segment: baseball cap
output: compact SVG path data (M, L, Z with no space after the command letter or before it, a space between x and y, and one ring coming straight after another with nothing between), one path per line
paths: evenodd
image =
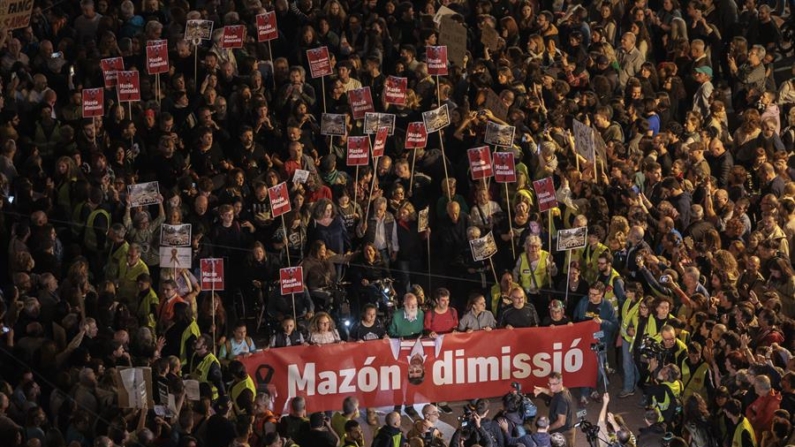
M714 76L713 75L713 71L711 67L707 66L699 66L701 67L697 67L694 71L697 73L700 73L705 74L710 77Z

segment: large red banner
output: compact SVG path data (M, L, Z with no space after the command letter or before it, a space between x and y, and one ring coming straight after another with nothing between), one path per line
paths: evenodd
M494 397L506 394L515 380L525 389L546 385L547 377L553 371L562 372L566 387L591 387L596 385L597 371L596 355L589 348L600 325L590 321L567 326L446 334L435 339L405 340L394 339L320 346L299 346L266 350L241 359L250 375L258 382L258 388L276 389L275 409L286 413L290 399L297 396L306 396L308 412L336 410L345 397L356 396L363 407L391 406L396 404L447 401Z

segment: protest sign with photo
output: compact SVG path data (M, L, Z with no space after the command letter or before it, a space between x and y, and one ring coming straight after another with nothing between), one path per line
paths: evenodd
M488 234L482 237L473 239L469 241L473 259L476 261L483 261L489 259L497 253L497 246L492 232L489 232Z
M418 232L422 232L426 231L429 227L429 207L426 207L418 212Z
M365 134L375 134L379 131L381 127L387 127L388 135L393 135L395 127L396 118L396 114L367 112L365 115L364 128L363 130Z
M293 177L292 182L295 184L304 184L308 180L310 173L310 171L301 169L296 169Z
M493 154L494 166L494 171L495 181L499 183L511 183L516 182L517 178L515 166L515 157L513 152L496 152Z
M160 266L162 268L181 268L190 269L192 262L192 247L175 247L161 246L159 250Z
M447 103L438 108L428 111L422 113L423 120L427 133L434 133L450 125L450 117Z
M204 258L200 260L201 286L202 290L210 290L221 291L225 290L224 271L224 258Z
M121 71L117 72L117 90L119 102L137 102L141 101L140 77L138 71L130 70L132 71Z
M109 89L115 87L117 83L117 72L124 70L124 61L122 57L103 58L99 63L103 73L105 89Z
M594 132L592 128L575 119L573 121L573 129L576 151L579 154L589 161L594 162L595 160L595 151Z
M493 171L490 150L488 146L481 146L483 147L471 148L467 152L472 179L476 181L483 179L488 178L493 176Z
M384 96L386 104L405 105L406 101L407 81L409 80L405 77L389 76L386 80L384 88Z
M427 134L424 122L413 122L408 124L405 139L405 148L408 149L424 148L427 144Z
M317 47L319 48L310 49L306 51L308 61L310 69L311 78L318 78L330 75L333 73L330 62L329 52L327 46Z
M375 112L374 105L370 89L370 87L364 87L358 89L350 90L347 94L353 117L357 120L365 118L366 112Z
M490 121L487 123L484 141L488 144L505 147L512 147L515 133L515 126L503 125Z
M192 19L187 21L184 38L189 42L193 42L199 40L210 40L212 37L212 33L214 22L211 20Z
M584 226L575 228L558 230L557 241L557 251L565 251L577 249L586 247L587 241L587 227Z
M346 114L339 114L323 113L321 117L321 135L330 136L341 136L346 135Z
M428 74L432 76L446 76L448 73L448 63L447 46L426 46L426 61Z
M272 214L274 218L283 215L291 210L291 205L287 183L283 182L268 189L269 198L270 198Z
M147 72L151 75L163 73L167 73L169 70L169 64L168 49L167 45L161 45L147 45L146 50L146 56Z
M31 17L35 2L32 0L0 0L0 27L8 31L29 27Z
M347 166L365 166L369 164L370 140L368 136L349 136L347 142Z
M266 42L278 38L278 31L275 11L270 11L256 16L258 42Z
M373 144L373 157L376 158L384 156L385 150L385 146L389 130L386 126L381 126L376 133L375 140Z
M191 245L192 225L190 224L184 224L172 225L164 223L161 226L161 234L160 243L164 246L187 246Z
M558 204L555 193L554 183L551 177L533 181L533 187L535 191L538 203L539 211L543 212L558 206Z
M82 89L82 114L83 118L95 117L104 115L104 89L101 88Z
M246 30L245 25L228 25L223 28L223 31L220 44L221 48L229 49L242 48L244 43Z
M304 288L303 279L303 270L302 266L294 266L296 267L280 268L280 287L282 295L287 295L295 293L302 293Z
M159 183L155 181L156 182L137 183L139 184L128 185L128 200L133 208L134 207L144 206L159 203L160 199L159 187Z

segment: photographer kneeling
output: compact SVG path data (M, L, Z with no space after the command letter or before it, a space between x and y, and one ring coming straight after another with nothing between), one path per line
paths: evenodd
M648 360L649 382L643 385L644 394L642 403L643 407L649 405L653 402L650 400L651 394L650 388L654 386L659 373L664 366L671 365L675 365L680 372L682 365L687 358L687 347L681 340L677 339L674 327L666 323L659 332L661 342L657 342L654 338L648 337L644 338L641 345L638 347L641 357Z
M459 417L460 425L453 435L450 442L450 446L461 447L459 446L470 447L475 445L479 445L483 447L498 447L493 444L491 435L487 431L481 424L487 413L482 415L477 412L465 407L465 416Z
M680 404L684 386L680 379L681 375L680 368L676 365L672 363L668 363L659 368L658 359L653 357L650 361L650 368L652 372L653 381L647 386L644 392L645 396L648 400L650 407L658 409L660 413L660 418L659 422L667 422L669 432L676 425L677 417L681 411Z

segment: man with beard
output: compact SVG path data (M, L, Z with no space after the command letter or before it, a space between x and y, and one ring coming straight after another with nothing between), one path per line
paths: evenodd
M691 218L690 219L692 199L690 193L685 191L678 180L674 177L666 177L661 184L663 198L672 204L678 213L678 222L677 229L682 230L689 226Z
M233 161L235 165L245 170L249 174L248 178L254 178L259 172L263 172L273 166L269 156L261 145L254 140L254 132L251 126L246 125L241 127L239 134L239 140L233 153Z

